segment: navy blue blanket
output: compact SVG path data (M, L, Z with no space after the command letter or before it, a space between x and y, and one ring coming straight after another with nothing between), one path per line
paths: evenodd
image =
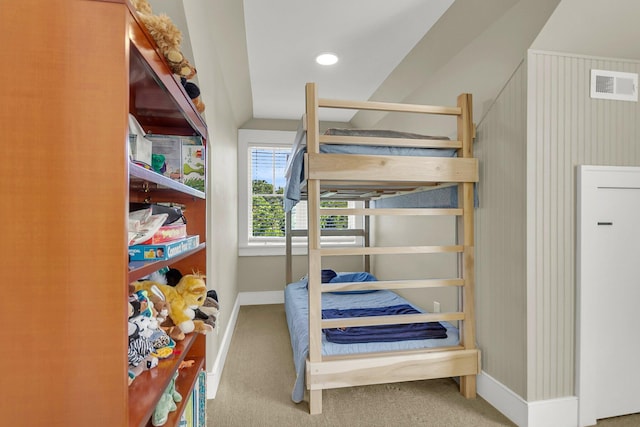
M447 338L446 328L438 322L425 322L423 323L397 324L339 328L329 328L324 330L327 341L344 344L351 343L378 342L385 342L409 340L438 339ZM322 318L327 319L407 314L421 314L418 310L407 304L385 307L345 309L322 309Z

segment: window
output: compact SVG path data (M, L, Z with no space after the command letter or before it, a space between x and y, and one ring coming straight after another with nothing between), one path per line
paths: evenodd
M240 255L283 255L285 242L285 213L283 207L283 199L285 188L285 173L289 155L295 136L295 132L277 131L239 130L239 168L239 237ZM323 228L341 229L362 227L362 217L338 215L320 217ZM292 213L292 229L307 229L306 201L298 202ZM322 243L326 245L350 245L361 244L361 238L349 237L322 237ZM293 242L295 254L306 253L306 237L294 237ZM321 201L322 207L353 207L356 203L343 201Z

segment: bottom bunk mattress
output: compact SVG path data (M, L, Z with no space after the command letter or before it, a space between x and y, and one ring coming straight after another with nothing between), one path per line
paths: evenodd
M284 296L286 317L290 334L296 378L292 393L292 400L297 403L301 402L304 398L305 386L305 362L308 356L309 348L308 302L307 279L305 278L286 286ZM446 337L431 339L414 339L398 341L366 342L343 344L328 341L325 333L322 334L322 355L339 355L391 351L410 350L457 345L459 341L458 329L448 322L438 322L446 329ZM322 310L349 310L353 309L387 307L403 305L408 305L420 312L425 312L394 292L386 290L377 290L364 293L360 291L352 293L323 293L322 298Z

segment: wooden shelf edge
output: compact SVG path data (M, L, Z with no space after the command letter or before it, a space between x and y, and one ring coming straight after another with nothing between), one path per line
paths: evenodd
M181 369L178 377L176 381L176 389L183 398L180 402L176 403L177 409L169 413L168 419L164 426L178 426L180 420L190 396L194 389L198 376L199 372L203 370L205 361L203 357L188 357L184 360L193 360L194 364L190 367ZM146 427L153 427L150 421Z
M156 405L160 398L180 364L184 360L198 359L194 365L190 369L198 365L202 367L204 364L204 357L188 357L189 350L198 337L195 333L187 335L184 340L176 342L175 354L168 358L160 360L158 366L150 370L144 372L137 378L133 382L129 387L128 393L129 411L129 426L145 426L152 415ZM184 381L181 377L186 374L181 371L176 383L181 385Z
M162 189L174 190L189 195L202 199L206 198L205 193L181 183L131 162L129 162L129 175L147 182L155 184L165 188L154 188L157 190L164 190Z
M156 76L157 80L161 84L169 91L184 113L186 119L194 129L204 137L207 133L207 126L202 116L196 109L185 90L170 70L167 62L143 23L139 19L135 7L128 0L124 3L128 6L131 18L130 25L129 38L135 48L145 61Z
M148 275L164 267L177 262L203 250L206 248L206 241L198 245L195 249L181 254L167 260L147 262L142 261L138 262L130 262L129 283L130 283Z

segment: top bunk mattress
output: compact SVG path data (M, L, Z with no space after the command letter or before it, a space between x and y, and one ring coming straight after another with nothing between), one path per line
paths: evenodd
M456 157L457 149L439 148L425 148L372 145L334 144L320 144L319 149L321 153L377 155L386 156L444 157ZM284 200L285 211L290 211L302 198L302 190L304 183L304 155L306 151L306 133L301 123L298 128L292 150L288 160L285 172L286 182ZM364 137L387 138L422 139L430 139L449 140L449 137L437 136L431 136L391 130L351 129L337 129L333 128L326 131L325 135L353 136Z

